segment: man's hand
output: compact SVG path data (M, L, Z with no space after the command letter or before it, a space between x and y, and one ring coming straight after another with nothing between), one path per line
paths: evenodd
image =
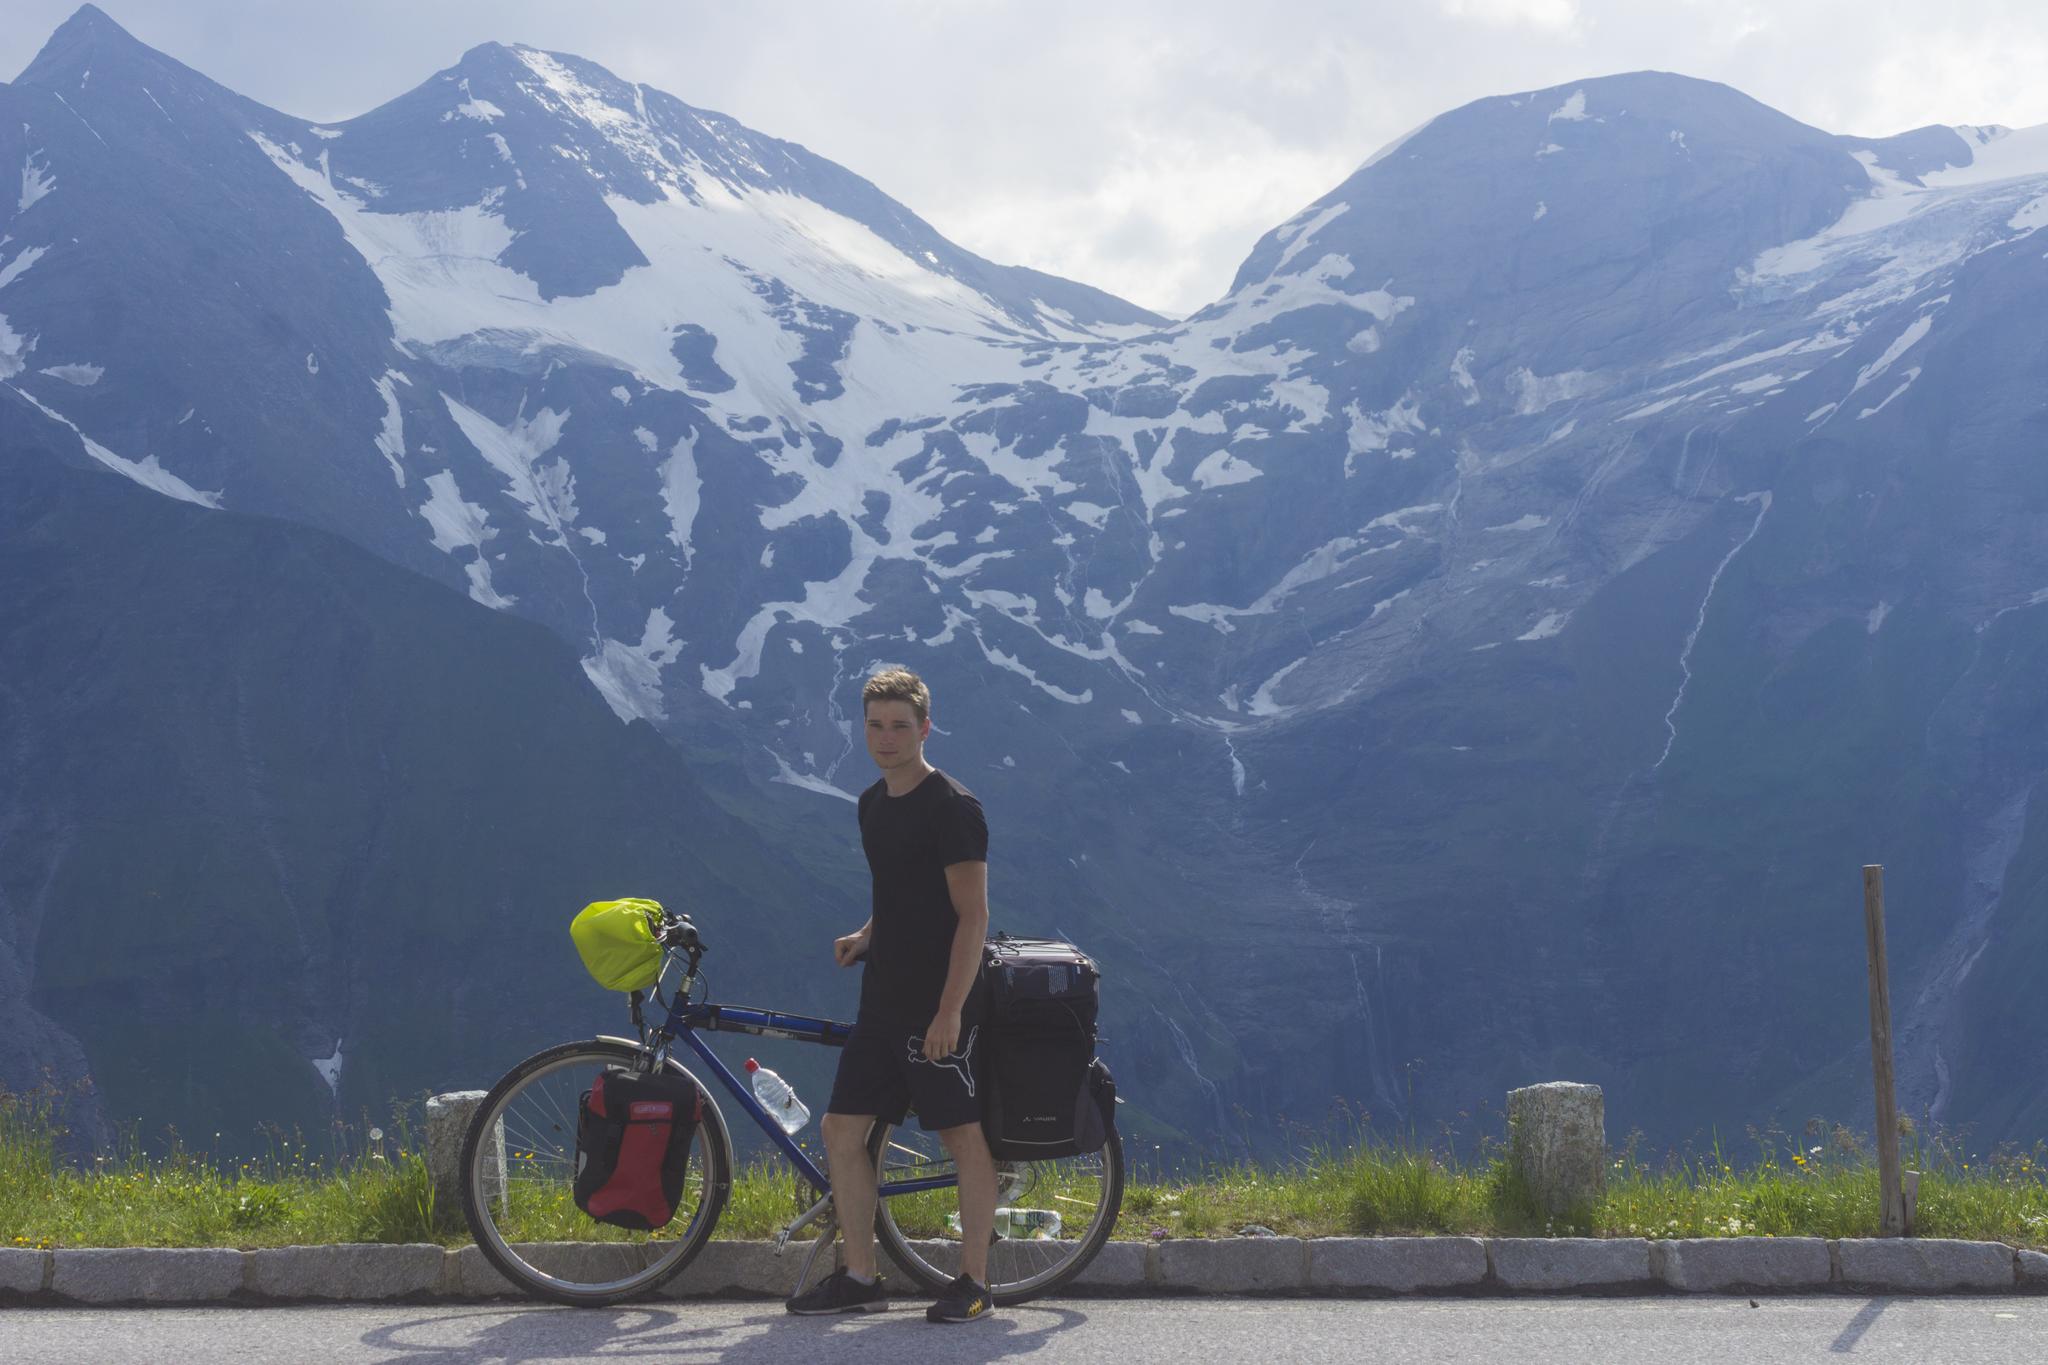
M870 931L864 930L853 934L836 938L833 947L835 962L842 967L851 966L868 951L870 939Z
M924 1036L923 1054L928 1061L937 1061L954 1053L958 1049L962 1025L962 1016L960 1010L948 1010L941 1007L926 1030Z

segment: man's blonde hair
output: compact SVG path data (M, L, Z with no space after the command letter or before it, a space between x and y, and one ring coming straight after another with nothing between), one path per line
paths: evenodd
M920 724L929 720L931 697L928 687L918 675L907 668L895 666L881 669L868 678L862 689L863 711L869 703L877 701L899 701L908 703L913 709Z

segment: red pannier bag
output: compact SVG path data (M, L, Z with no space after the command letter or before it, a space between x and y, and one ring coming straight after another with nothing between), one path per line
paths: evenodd
M621 1070L606 1070L580 1099L573 1198L578 1208L596 1221L632 1230L649 1231L664 1227L674 1218L682 1193L691 1144L702 1117L703 1093L693 1082L669 1074L642 1076Z

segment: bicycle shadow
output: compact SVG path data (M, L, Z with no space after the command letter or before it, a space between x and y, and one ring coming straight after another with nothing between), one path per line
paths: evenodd
M433 1362L437 1365L509 1365L570 1360L707 1359L736 1362L786 1362L828 1352L841 1356L884 1355L892 1359L987 1361L1039 1351L1052 1339L1087 1323L1089 1315L1069 1306L1039 1303L999 1310L991 1322L936 1327L924 1320L919 1302L883 1313L796 1317L767 1302L736 1319L728 1314L735 1304L618 1307L607 1309L475 1306L465 1311L431 1314L373 1329L358 1338L364 1346L385 1352L385 1362ZM465 1321L475 1321L475 1330L454 1341L444 1338ZM445 1339L423 1342L404 1339L414 1333L436 1334ZM719 1321L700 1321L715 1312Z

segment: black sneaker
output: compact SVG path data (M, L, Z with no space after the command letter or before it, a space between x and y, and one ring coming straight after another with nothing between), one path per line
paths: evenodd
M966 1322L990 1317L993 1304L988 1288L963 1274L952 1281L927 1310L927 1321L935 1323Z
M809 1290L785 1301L786 1310L792 1314L817 1315L847 1312L871 1312L887 1309L886 1289L879 1275L871 1283L862 1284L841 1268Z

